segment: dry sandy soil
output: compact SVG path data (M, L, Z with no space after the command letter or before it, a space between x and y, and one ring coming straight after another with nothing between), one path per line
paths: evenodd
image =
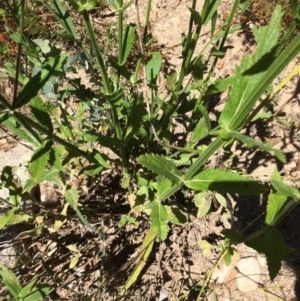
M103 286L98 300L116 300L118 291L124 284L135 263L132 259L138 254L145 230L149 226L141 219L139 229L132 226L120 230L117 224L122 212L118 209L101 213L100 228L107 233L108 238L104 241L93 236L80 223L66 226L59 235L48 235L43 242L37 240L35 250L51 252L51 243L55 243L57 263L49 262L49 267L57 277L63 278L67 286L59 287L58 281L56 292L51 299L56 300L60 297L69 300L90 300L85 298L87 290L91 294L98 289L96 284L103 270L108 280ZM220 254L216 251L209 252L205 257L199 243L204 239L217 244L221 241L221 231L229 226L226 213L219 208L214 208L209 216L199 219L191 214L188 223L183 227L172 227L169 238L165 242L155 245L152 253L135 285L130 290L123 300L197 300L199 286L193 287L199 280L201 285L206 274L215 264ZM237 254L233 257L232 264L227 268L223 263L217 268L207 289L205 300L235 301L246 300L252 301L261 300L300 300L300 284L298 280L300 261L300 222L299 217L300 211L298 208L284 221L278 229L283 234L285 241L296 250L285 259L279 274L272 283L269 277L266 262L264 257L243 245L236 246ZM276 166L281 171L288 175L299 165L300 156L299 143L296 137L299 133L297 127L293 132L274 121L272 124L262 125L249 129L252 135L270 143L284 151L288 159L288 165L281 165L271 157L260 152L250 155L248 150L237 146L235 151L240 155L231 163L234 167L242 169L261 179L262 175L269 178ZM153 0L151 14L151 31L171 67L179 70L181 62L181 41L180 34L187 31L190 14L188 7L192 1L174 0ZM265 199L256 197L240 198L232 197L235 227L240 230L248 226L248 234L262 225L263 217L252 223L265 209ZM240 33L229 36L227 43L233 46L219 64L215 77L231 75L243 56L251 53L254 49L244 33ZM91 206L99 206L99 202L103 204L112 198L122 198L123 191L119 187L118 179L112 174L102 176L98 183L92 185L86 198ZM278 104L274 106L274 110L288 118L296 118L299 111L299 83L295 77L290 84L278 95ZM67 242L76 242L81 246L82 264L73 274L69 272L61 272L67 261L63 247ZM247 257L257 261L259 268L255 280L248 280L247 271L242 272L239 263ZM14 149L17 142L6 137L0 140L0 156L4 157ZM222 1L219 22L229 13L232 0ZM243 279L247 286L254 282L254 288L247 293L238 288L238 279ZM197 47L199 50L209 37L209 28L205 28ZM133 4L128 11L128 20L136 24L136 11ZM139 6L141 20L144 20L146 4L140 0ZM27 277L39 272L40 266L36 263L34 271L26 271ZM295 61L287 69L277 82L299 62ZM101 263L102 253L105 248L107 253L105 262ZM198 9L202 7L202 1L198 1ZM96 198L100 195L106 195L101 199ZM111 190L107 189L108 185L114 188ZM100 220L93 220L94 224ZM219 96L225 99L226 95Z

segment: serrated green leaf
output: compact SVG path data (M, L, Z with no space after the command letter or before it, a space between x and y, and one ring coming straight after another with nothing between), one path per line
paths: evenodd
M267 257L268 268L271 280L273 281L274 279L277 275L280 269L281 265L281 261L283 260L286 253L286 247L285 245L282 237L274 227L267 226L265 232L265 236L264 241L265 251L266 259Z
M277 169L275 169L273 174L272 176L271 183L273 186L278 192L278 193L287 197L292 197L294 200L299 201L300 197L300 195L299 190L284 183L283 182Z
M211 206L211 202L210 198L211 192L203 192L196 194L194 197L194 201L195 205L198 209L197 216L197 218L201 218L205 216L209 211Z
M243 243L249 247L254 249L255 250L259 253L264 254L265 252L264 237L262 236L258 237L257 237L250 240L247 240Z
M211 95L223 92L224 91L230 87L235 83L235 76L230 76L232 77L224 78L218 78L210 85L208 87L206 91L207 95Z
M102 166L108 168L110 168L110 166L105 160L100 153L101 152L99 152L95 150L94 149L92 154L91 152L91 155L95 161L101 165Z
M4 266L2 266L2 268L0 271L0 276L1 276L4 283L11 294L16 298L17 298L19 293L21 292L22 288L17 278L13 272L9 270Z
M172 181L176 183L180 183L182 174L181 173L176 167L174 163L164 157L159 156L154 154L147 154L149 155L144 155L140 156L137 160L141 165L158 174L158 175L162 175L166 177Z
M157 75L158 75L161 68L162 62L162 58L160 53L158 52L154 52L152 53L152 57L151 59L146 66L146 75L148 82L151 82L156 79Z
M48 129L50 133L53 133L53 127L50 116L48 113L49 109L43 102L39 96L37 96L33 98L30 103L31 110L36 119L40 122L40 124Z
M72 188L68 190L67 189L66 195L66 199L67 201L75 211L76 208L77 210L79 197L80 195L80 191L73 188Z
M223 235L227 238L234 244L238 244L243 242L245 238L245 237L236 230L234 229L225 229L220 233Z
M202 117L197 124L193 132L192 138L190 143L193 144L200 141L200 140L208 134L209 130L209 129L207 126L206 118L204 117Z
M50 152L53 142L52 140L48 141L45 141L33 154L30 161L29 166L29 170L31 173L32 179L37 182L39 182L39 179L45 170L50 156Z
M159 241L164 241L167 237L169 228L168 225L168 216L166 208L159 202L153 201L149 207L153 210L151 210L150 218L152 225L152 227Z
M172 182L167 178L163 176L160 175L156 177L156 185L157 195L158 197L164 193L166 191L172 186Z
M64 185L64 184L60 178L56 176L60 173L60 170L57 169L53 167L54 168L52 168L48 170L44 170L40 177L36 180L35 180L32 178L31 178L26 182L24 186L24 190L25 192L30 190L32 188L38 184L42 183L43 181L47 181L55 184L59 186L59 187L63 187Z
M23 140L28 142L32 144L33 146L37 147L41 146L40 145L39 139L41 142L42 140L37 132L35 135L24 128L17 122L15 118L11 117L7 119L2 123L6 126L15 134L20 138Z
M284 154L281 150L273 148L271 145L258 141L248 136L240 134L239 132L233 131L229 131L225 133L223 130L222 134L226 136L226 140L227 139L233 138L245 144L248 148L257 147L267 152L273 152L275 155L281 162L286 163L286 159Z
M191 180L185 181L184 183L188 188L193 189L200 191L216 191L220 193L229 193L250 194L250 195L263 193L267 190L266 187L258 183L249 177L228 171L222 170L206 169L202 171Z
M126 25L125 31L123 39L123 57L120 63L118 64L121 66L125 64L127 60L129 54L134 44L135 39L135 35L136 25L130 24L128 25Z
M248 115L253 108L258 99L285 65L274 63L274 56L276 52L276 47L281 31L280 29L282 13L279 6L277 6L274 11L269 25L265 27L261 27L254 30L257 43L256 53L251 56L245 56L240 67L237 67L235 77L235 83L230 91L228 99L219 119L220 126L228 130L235 130L239 128L245 120ZM276 70L271 71L271 64ZM290 56L288 59L292 59ZM287 62L287 57L285 59Z
M273 194L275 193L270 193L269 197L268 198L267 212L266 216L265 221L266 224L271 226L274 219L278 213L282 210L285 205L287 201L287 197L283 195Z

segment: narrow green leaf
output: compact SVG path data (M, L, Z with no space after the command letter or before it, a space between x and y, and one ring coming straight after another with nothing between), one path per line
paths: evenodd
M134 44L135 36L136 25L130 24L128 25L126 25L125 31L123 39L123 48L124 46L123 53L123 57L121 63L120 61L120 66L124 65L126 62L129 54Z
M15 134L20 138L23 140L28 142L32 144L33 146L38 147L40 146L40 142L38 141L42 141L38 133L34 132L30 132L19 124L14 117L11 117L7 119L2 123L6 126Z
M205 117L202 117L197 124L193 132L192 138L190 143L193 144L200 141L200 140L208 134L209 130L207 126L206 119Z
M29 166L29 170L33 179L33 180L38 182L40 177L43 173L46 168L47 163L48 163L53 142L52 140L48 140L43 143L33 154L30 161Z
M266 228L264 241L266 256L268 265L268 269L272 282L277 275L279 271L281 266L281 262L284 258L284 256L286 253L286 247L285 245L282 237L274 227L268 227Z
M211 202L210 198L211 192L203 192L196 194L194 197L194 201L195 205L198 209L197 216L197 218L201 218L205 216L209 211L211 207Z
M232 229L225 229L220 233L223 235L231 241L231 243L236 244L242 243L244 240L244 236L237 231L238 230Z
M55 7L57 13L56 14L53 8L52 11L51 11L56 18L64 28L67 33L75 39L77 39L77 36L75 27L72 19L64 5L59 1L58 0L54 0L53 2L53 6ZM47 6L49 7L50 5L48 4Z
M29 295L32 288L35 284L37 280L38 279L36 279L31 281L25 286L24 286L18 296L21 298L24 298Z
M33 98L30 103L31 110L35 117L40 123L43 126L47 128L50 132L51 133L53 133L53 128L50 116L48 112L49 111L49 107L48 107L43 103L42 99L38 96L37 96Z
M56 57L49 57L41 66L41 70L30 79L16 98L14 103L13 104L13 108L19 108L26 104L33 98L37 95L40 90L46 83L50 78L50 77L54 72L62 63L65 58L62 56L58 56Z
M90 156L93 157L94 161L98 163L102 166L108 168L110 168L110 166L103 157L98 151L94 149L92 153L91 152Z
M162 62L162 58L160 53L158 52L154 52L152 53L152 57L151 59L146 66L146 75L148 82L151 82L156 79L157 75L158 75L161 68Z
M153 230L154 230L156 235L159 240L160 241L164 241L167 237L169 229L168 224L168 216L166 208L159 202L155 201L151 203L149 207L153 210L151 210L150 218L152 225Z
M266 187L260 184L249 177L228 171L222 170L206 169L202 171L191 180L185 181L184 183L188 188L193 189L200 191L216 191L220 193L231 193L248 194L250 195L263 193L267 190Z
M22 289L22 288L17 278L13 272L9 270L4 266L3 265L1 271L0 269L0 274L4 283L11 294L16 298L18 297L18 295Z
M255 37L257 44L256 52L251 56L245 56L240 67L237 67L235 77L236 81L229 93L229 98L219 119L220 126L229 130L235 130L240 127L254 106L255 103L261 95L268 87L273 79L278 75L278 73L270 74L270 66L274 64L274 56L281 30L280 29L282 13L278 5L274 11L269 25L258 29L254 29ZM286 59L286 65L288 62L287 57Z
M267 213L265 220L265 223L270 226L274 225L272 223L274 219L281 210L282 210L286 203L287 199L287 197L286 196L272 193L271 192L268 198Z
M55 289L48 285L49 284L41 283L43 284L38 284L30 294L29 296L24 298L24 301L36 301L45 300L45 297L49 295L49 294Z
M286 163L286 159L285 156L281 150L273 148L271 145L258 141L248 136L240 134L239 132L233 131L223 131L222 134L223 135L225 134L224 138L228 139L233 138L245 144L248 148L257 147L267 152L273 152L279 160L283 162L284 163Z
M137 160L141 165L158 174L158 175L162 175L173 181L177 183L179 183L182 175L180 171L176 168L175 164L164 157L161 157L157 155L153 154L147 154L149 155L144 155L140 156Z
M278 192L278 194L288 197L292 197L295 201L299 201L300 199L300 195L299 190L284 183L277 169L275 169L273 174L272 176L271 183L273 186Z
M156 178L156 183L153 183L157 191L157 195L158 197L164 193L166 191L172 186L172 182L167 178L163 176L159 175Z
M216 14L217 10L219 7L222 0L215 0L213 1L208 1L209 5L205 6L208 8L204 11L202 11L202 15L201 16L203 21L203 25L206 25L213 17Z
M190 7L187 8L190 10L192 18L195 24L200 26L202 23L201 17L199 13L194 9Z

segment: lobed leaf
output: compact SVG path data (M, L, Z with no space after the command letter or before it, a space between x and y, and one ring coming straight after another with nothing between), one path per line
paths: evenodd
M178 183L179 183L182 175L181 173L176 167L174 163L164 157L154 154L146 154L148 155L143 155L138 158L137 160L141 165L158 174L166 177L172 181Z

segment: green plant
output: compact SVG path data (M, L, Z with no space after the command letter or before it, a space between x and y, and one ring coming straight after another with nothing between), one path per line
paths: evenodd
M22 287L14 273L3 266L0 272L0 275L9 291L12 296L13 297L7 300L14 301L20 301L18 300L27 301L33 301L44 300L44 298L50 294L53 289L48 285L44 283L40 284L36 284L37 280L33 280L29 282L26 286Z
M255 54L244 58L230 78L213 80L212 75L218 59L225 55L228 48L225 44L228 34L241 28L230 28L241 1L236 0L230 15L222 27L216 29L216 16L221 0L206 0L200 14L196 9L196 0L192 1L190 22L187 35L182 34L182 65L180 70L167 75L169 93L161 98L158 89L157 79L162 67L162 58L159 52L153 52L150 61L145 60L144 47L151 39L148 29L148 13L143 33L140 24L124 24L124 13L131 3L124 4L122 0L108 0L110 7L118 12L118 54L105 59L99 46L89 15L96 5L96 1L68 1L73 9L82 17L91 45L93 56L78 40L76 29L66 7L58 0L45 4L64 30L64 37L76 45L77 53L62 52L61 48L50 40L42 39L29 40L24 33L24 1L11 12L19 21L20 31L12 34L12 38L23 48L30 63L32 77L21 66L21 50L16 64L11 64L9 69L15 76L15 89L12 104L0 94L1 122L13 132L34 146L35 150L28 165L31 176L21 194L27 193L36 185L46 180L59 185L65 197L65 206L62 214L66 219L68 205L75 211L83 223L96 233L105 238L105 234L93 228L83 216L79 207L80 189L74 186L74 176L91 177L115 163L122 169L121 187L126 189L131 211L119 221L121 225L130 222L136 222L134 216L141 214L148 216L151 226L145 237L138 263L119 296L124 295L138 277L156 241L167 240L170 224L183 225L187 220L186 208L176 198L177 191L192 191L194 205L198 208L198 218L209 213L211 195L226 209L230 208L222 194L254 194L269 193L265 227L246 237L233 229L224 230L225 241L222 256L228 262L234 244L244 242L255 249L266 254L271 278L275 277L279 270L281 261L290 250L283 242L275 227L299 202L299 191L283 183L277 171L273 175L270 192L264 185L237 171L206 167L205 163L221 148L229 150L232 143L236 141L250 148L259 148L264 151L273 153L280 161L285 162L285 157L281 151L241 133L242 129L256 117L260 110L270 99L270 93L265 99L262 95L268 90L272 82L300 51L300 33L284 48L291 31L281 37L281 24L282 12L280 6L275 7L269 26L253 29L257 46ZM230 89L228 100L218 119L217 126L211 123L208 109L212 95ZM67 71L86 67L96 80L99 74L101 81L94 90L86 89L79 80L68 77ZM199 54L194 51L203 26L211 23L211 39ZM177 141L172 128L172 123L176 116L186 120L188 125L183 140ZM138 33L141 56L134 71L127 68L128 59ZM205 50L211 46L213 58L210 69L205 70L204 63ZM111 160L103 151L103 147L109 148L119 159ZM80 259L80 251L73 247L74 257L72 268ZM71 110L66 109L69 97L77 99ZM20 111L26 104L31 110L32 115L26 116ZM3 177L2 181L11 188L12 177ZM18 196L20 190L13 187L10 194ZM61 215L57 222L53 228L58 229L62 224ZM18 82L22 84L21 92L17 92ZM8 218L1 226L8 224L12 219ZM190 81L186 85L184 79L190 76ZM12 216L18 208L10 210Z

